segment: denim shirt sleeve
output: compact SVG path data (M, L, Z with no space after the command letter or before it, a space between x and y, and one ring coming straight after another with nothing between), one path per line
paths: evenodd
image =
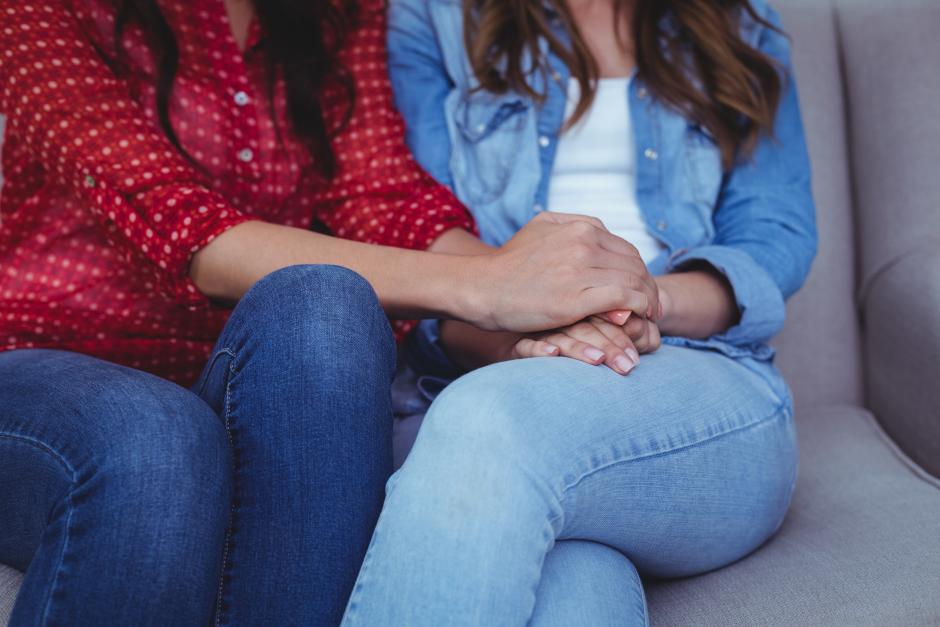
M388 7L388 29L387 40L389 73L396 105L406 121L406 140L419 164L441 184L454 188L449 163L451 148L445 113L445 100L453 87L444 66L442 53L432 29L427 0L390 0Z
M809 160L790 57L790 40L783 34L763 26L757 42L758 48L779 64L784 82L772 137L763 137L751 157L726 173L714 217L715 239L707 245L678 251L670 257L667 272L695 263L708 263L726 277L733 289L740 314L739 323L725 332L694 344L720 349L721 344L739 347L757 347L769 340L782 328L785 316L785 300L803 285L816 252L817 237ZM763 16L770 23L781 29L777 13L764 4Z

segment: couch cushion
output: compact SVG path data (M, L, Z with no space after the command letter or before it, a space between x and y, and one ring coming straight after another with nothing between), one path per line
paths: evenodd
M4 627L7 625L15 598L21 582L22 576L17 571L0 564L0 627Z
M792 508L778 535L753 555L725 569L689 579L651 584L648 591L652 622L661 625L917 625L940 624L940 549L936 534L940 520L940 484L905 461L884 436L870 414L848 405L798 410L801 470Z
M866 287L879 272L899 258L922 246L936 246L940 240L940 178L937 174L937 162L940 157L940 118L937 114L937 101L940 96L940 38L936 35L940 24L940 2L931 0L838 0L838 24L845 56L846 89L849 93L853 167L859 218L862 288Z
M793 59L813 169L813 184L818 213L819 251L806 286L788 302L788 319L782 334L773 342L779 351L778 364L792 387L797 405L816 405L842 403L862 404L861 359L858 318L854 298L856 283L855 275L854 224L849 169L848 146L838 36L831 2L824 0L771 0L793 42Z

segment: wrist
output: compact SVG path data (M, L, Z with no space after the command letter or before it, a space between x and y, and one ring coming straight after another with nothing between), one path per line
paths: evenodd
M495 307L492 288L495 272L493 256L488 253L458 258L456 273L453 284L452 317L471 324L482 329L497 329L494 313Z

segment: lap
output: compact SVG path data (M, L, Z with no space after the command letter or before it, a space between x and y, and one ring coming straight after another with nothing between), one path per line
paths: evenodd
M413 475L451 472L467 478L469 491L487 490L469 482L501 484L529 483L549 499L555 533L558 539L591 539L620 549L644 572L660 576L686 575L718 567L754 549L777 528L787 507L795 478L796 451L789 397L779 393L772 366L763 373L716 353L666 346L655 354L644 356L639 367L627 377L568 359L548 358L514 361L483 368L456 381L432 404L403 472Z
M148 373L80 354L51 350L19 350L0 354L0 435L32 442L41 449L61 458L63 464L76 469L103 454L132 456L139 451L158 450L166 446L186 447L187 443L200 442L208 454L213 445L225 442L224 428L215 413L192 392L171 382Z
M524 447L528 442L546 455L559 446L566 456L575 447L581 448L600 443L630 447L620 453L638 458L689 445L772 418L789 411L789 399L773 367L765 364L763 372L716 353L664 345L658 352L643 357L639 366L625 378L606 368L588 365L568 358L543 358L509 361L479 369L453 382L431 405L417 440L437 432L458 431L467 438L487 438L495 433L505 443Z

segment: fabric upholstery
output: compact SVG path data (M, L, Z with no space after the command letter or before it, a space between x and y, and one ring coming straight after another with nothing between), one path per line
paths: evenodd
M6 566L0 564L0 627L4 627L7 625L10 615L22 577L18 572Z
M869 412L850 406L830 406L823 408L804 408L797 412L801 454L801 472L792 508L778 535L755 554L727 568L699 577L648 586L648 599L654 625L726 625L730 626L841 625L865 626L940 624L940 544L935 541L940 512L940 483L912 469L892 449Z
M937 114L937 102L940 95L940 40L937 36L937 27L940 22L940 3L933 0L838 0L838 25L843 44L852 144L852 155L860 241L861 287L867 288L875 276L893 261L922 246L940 243L940 177L937 172L940 159L940 118Z
M778 362L793 390L796 404L861 403L863 397L861 381L861 355L854 293L856 284L854 238L844 98L841 83L837 34L832 6L828 0L773 0L787 32L793 40L793 59L812 162L819 234L819 251L807 284L788 302L788 318L783 332L773 343L778 349Z
M864 311L871 332L866 337L867 388L870 406L887 432L911 458L929 472L940 478L940 384L940 308L940 248L926 245L908 254L875 276L867 292Z
M936 326L940 318L940 217L940 116L936 115L940 84L940 41L935 34L940 21L940 4L933 0L899 0L889 3L872 0L838 0L839 25L845 53L846 85L849 96L862 276L861 287L866 327L866 379L869 404L886 430L913 459L940 477L940 392L936 385L925 385L927 380L940 381L940 336Z

